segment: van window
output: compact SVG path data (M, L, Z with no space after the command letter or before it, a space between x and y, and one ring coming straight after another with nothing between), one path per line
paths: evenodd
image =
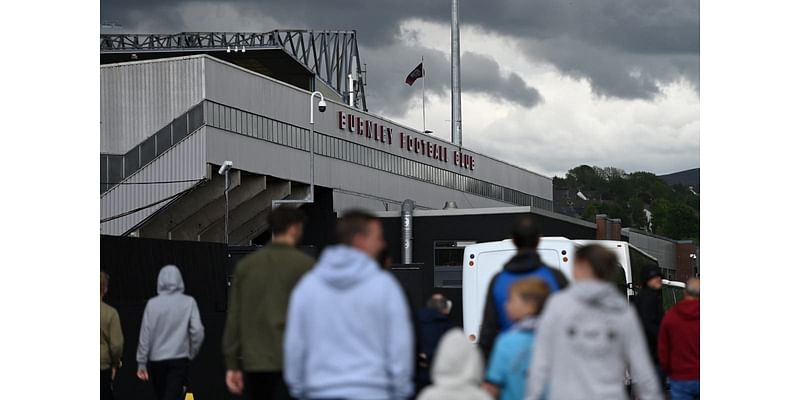
M629 245L630 262L631 266L631 278L634 285L634 289L637 294L641 287L640 279L642 270L646 268L653 267L658 268L658 262L640 251Z
M684 290L678 287L672 286L662 285L662 299L664 310L665 311L669 310L672 307L678 302L682 300L684 295Z
M617 263L616 273L615 278L614 284L627 299L627 281L624 270L621 264Z

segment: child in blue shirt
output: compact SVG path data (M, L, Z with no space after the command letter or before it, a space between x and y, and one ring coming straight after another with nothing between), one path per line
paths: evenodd
M509 289L509 295L505 304L506 313L510 320L514 321L514 325L507 331L499 335L492 350L483 387L494 397L501 400L524 399L525 387L530 362L535 345L535 331L538 317L550 292L549 287L542 279L534 278L516 281Z

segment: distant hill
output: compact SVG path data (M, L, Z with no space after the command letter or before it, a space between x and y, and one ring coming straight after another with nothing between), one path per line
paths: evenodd
M700 168L695 168L687 170L664 175L658 176L658 177L669 185L679 184L687 187L692 186L696 193L700 193Z

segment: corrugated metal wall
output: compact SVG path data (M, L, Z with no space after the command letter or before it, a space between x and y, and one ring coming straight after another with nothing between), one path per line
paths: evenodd
M200 55L180 58L121 64L101 65L100 70L101 128L101 153L123 154L167 124L173 119L201 101L204 97L204 84L203 59Z
M200 179L206 176L206 135L205 128L201 128L167 151L127 179L124 183L147 182L158 182L176 180ZM178 193L192 186L196 183L187 182L181 183L135 185L129 184L119 185L104 194L101 198L101 219L117 215L150 204ZM101 234L120 235L126 232L169 202L165 202L154 207L117 219L101 224Z
M628 230L629 239L629 243L637 247L655 257L659 260L659 267L669 269L676 269L676 244L672 241Z

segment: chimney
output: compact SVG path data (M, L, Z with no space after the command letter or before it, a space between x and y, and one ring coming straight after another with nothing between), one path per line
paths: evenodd
M692 254L697 255L697 247L693 241L689 240L676 241L676 273L675 277L677 281L686 282L689 278L694 276L694 265L695 259L692 258Z
M609 240L621 241L621 219L609 219L609 229L610 233L609 236Z
M609 220L607 214L597 214L596 217L596 240L607 240L609 235Z

